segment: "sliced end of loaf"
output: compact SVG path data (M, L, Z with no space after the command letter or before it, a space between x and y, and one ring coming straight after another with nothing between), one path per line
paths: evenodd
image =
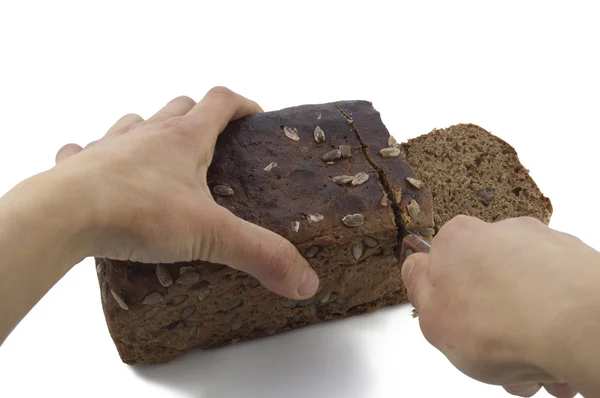
M458 124L445 129L438 129L409 141L401 145L402 152L416 174L432 192L434 208L434 219L436 231L449 220L458 215L470 215L489 222L499 221L503 219L524 216L535 217L548 225L552 212L551 200L544 196L520 161L514 148L499 138L480 127L472 124Z

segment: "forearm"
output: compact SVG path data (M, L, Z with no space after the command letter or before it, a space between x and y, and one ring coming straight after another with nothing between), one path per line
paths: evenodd
M13 329L28 312L69 269L88 255L86 220L88 216L86 206L77 205L77 201L85 200L70 186L69 177L57 175L51 171L33 177L21 183L0 199L0 343L2 343Z

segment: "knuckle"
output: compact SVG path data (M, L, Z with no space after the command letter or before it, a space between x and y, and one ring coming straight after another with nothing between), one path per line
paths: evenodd
M174 103L180 103L183 105L192 106L196 104L196 101L189 97L184 95L174 98L171 102Z
M499 222L498 224L507 226L516 227L523 227L527 228L536 227L544 225L541 221L536 218L529 216L517 216L519 217L508 218L504 220Z
M137 124L143 122L144 120L140 115L132 113L131 113L122 117L119 122L122 126L119 130L120 134L126 133L137 127Z
M58 150L55 156L55 162L57 163L69 157L82 150L82 149L79 145L70 143L63 146Z
M208 91L207 95L212 96L221 96L230 97L233 95L233 91L223 86L216 86L212 88Z
M534 217L530 216L523 216L518 218L523 223L529 225L536 226L543 225L543 223L541 221Z
M436 237L437 240L452 239L467 231L471 229L474 223L474 219L472 217L464 215L457 215L441 227Z
M474 218L470 216L464 215L456 215L449 223L457 228L464 228L469 227L473 224Z
M133 113L129 113L122 117L123 120L132 121L132 122L137 121L143 121L143 119L140 115Z

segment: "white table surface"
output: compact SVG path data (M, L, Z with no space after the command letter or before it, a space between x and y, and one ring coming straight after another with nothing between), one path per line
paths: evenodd
M132 111L146 117L173 97L184 94L199 99L213 85L225 85L259 102L267 111L294 105L349 99L371 100L398 141L460 122L477 123L512 144L545 194L553 200L554 214L551 227L575 234L598 249L600 238L594 229L600 217L593 209L597 208L600 69L597 46L600 32L592 2L564 2L562 7L548 1L459 2L308 1L298 2L232 1L161 2L139 1L65 2L0 2L0 191L1 195L24 178L52 166L56 149L68 142L87 143L101 136L119 116ZM502 389L477 383L454 369L444 357L426 343L408 306L385 309L377 313L310 327L278 336L211 351L195 350L167 365L135 368L122 364L106 329L92 259L75 266L38 304L0 348L1 397L271 397L302 398L315 397L374 398L403 397L506 397Z

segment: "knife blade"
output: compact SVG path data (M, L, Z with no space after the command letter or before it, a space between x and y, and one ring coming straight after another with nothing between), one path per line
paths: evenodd
M406 235L411 236L415 239L419 241L421 243L428 249L430 249L431 245L431 244L422 238L418 235L408 230L405 226L401 225L400 228ZM406 239L406 238L407 237L403 238Z
M402 239L400 247L400 252L398 255L398 259L401 265L405 261L406 257L418 252L429 253L430 248L431 244L422 238L418 235L408 230L401 224L399 230L406 235Z

